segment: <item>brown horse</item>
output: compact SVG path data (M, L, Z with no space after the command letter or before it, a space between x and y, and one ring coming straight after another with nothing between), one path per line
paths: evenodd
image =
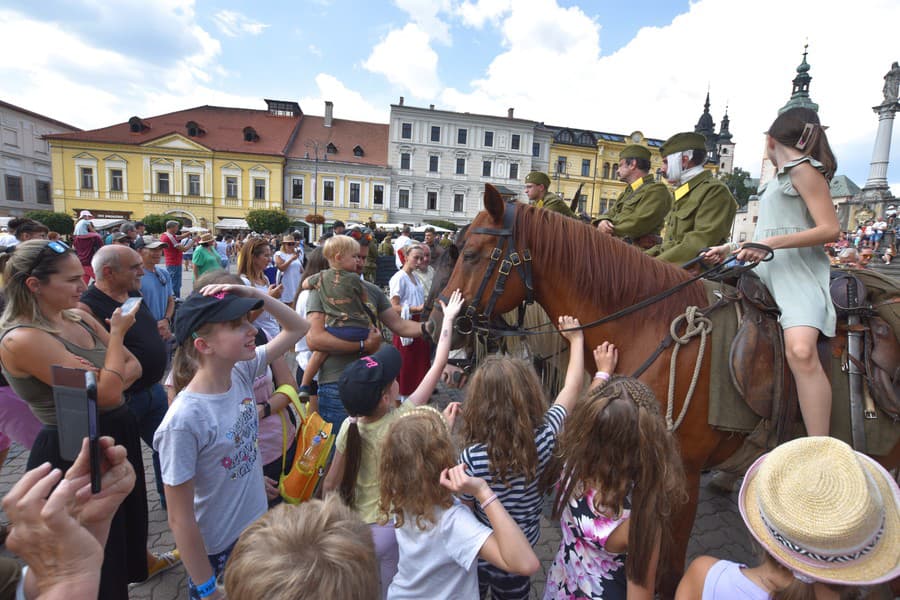
M545 210L517 203L510 205L511 216L504 201L493 187L486 185L484 207L471 224L442 295L447 296L453 289L460 289L469 305L479 295L469 314L483 313L499 277L496 267L483 286L494 249L503 243L498 234L509 232L509 245L521 258L525 249L530 250L534 300L542 305L554 323L560 315L574 315L584 324L611 314L667 290L690 278L686 271L650 257L619 240L582 223ZM701 374L687 414L677 430L690 498L675 520L673 564L667 565L662 591L671 595L683 570L685 553L695 517L701 470L721 463L741 445L743 437L708 426L710 354L703 356ZM585 330L585 364L593 365L591 349L608 340L621 349L617 371L626 374L635 372L655 350L668 331L672 320L690 306L706 307L707 299L702 283L696 281L672 295L641 310ZM513 310L526 298L525 271L512 266L490 316ZM679 350L674 415L679 414L691 380L699 346L696 340ZM639 377L652 388L665 409L669 381L670 347ZM429 327L439 332L441 314L435 309Z

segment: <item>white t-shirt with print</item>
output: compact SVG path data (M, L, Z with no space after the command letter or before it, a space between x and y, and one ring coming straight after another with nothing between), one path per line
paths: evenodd
M243 530L267 511L267 505L261 461L258 450L258 419L253 390L254 380L264 373L267 366L266 346L259 346L254 359L237 363L232 370L230 390L220 394L204 394L182 391L175 398L154 436L154 447L159 453L163 483L174 487L192 479L194 486L194 512L208 555L222 552L235 542Z

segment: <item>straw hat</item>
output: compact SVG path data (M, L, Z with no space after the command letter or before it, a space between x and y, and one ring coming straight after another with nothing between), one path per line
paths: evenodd
M213 243L216 241L214 236L210 233L205 233L200 236L199 244L204 245L208 245Z
M779 562L791 570L800 580L852 585L868 585L888 581L900 575L900 490L889 474L872 459L851 449L847 444L831 437L809 437L786 443L758 459L747 472L739 497L740 512L752 535Z

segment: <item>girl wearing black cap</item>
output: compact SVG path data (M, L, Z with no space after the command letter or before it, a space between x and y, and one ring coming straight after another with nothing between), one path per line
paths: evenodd
M324 485L325 491L339 490L344 499L372 529L376 553L379 563L382 597L386 597L388 588L398 567L398 548L393 524L378 525L379 512L378 507L380 479L378 475L382 442L390 425L402 415L428 402L448 359L453 324L464 302L458 289L451 296L447 305L442 304L444 319L434 361L418 387L398 409L394 410L399 394L398 378L401 364L400 353L395 347L386 345L373 355L361 358L347 366L339 381L340 397L349 416L341 428L336 441L336 451ZM451 403L447 409L447 416L453 419L458 409L458 403Z

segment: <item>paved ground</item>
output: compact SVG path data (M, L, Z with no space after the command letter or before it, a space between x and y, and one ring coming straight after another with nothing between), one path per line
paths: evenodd
M709 554L738 561L754 563L747 534L736 508L736 493L724 496L709 492L705 486L706 476L701 491L700 503L688 552L688 558L701 554ZM168 527L165 513L161 508L155 489L154 478L149 449L144 447L145 474L147 482L149 510L149 545L153 551L161 552L173 549L174 541ZM131 590L130 598L160 600L186 599L186 573L180 565L146 582L135 586ZM550 566L557 551L560 537L558 525L544 517L542 521L541 539L536 549L542 564L542 571L534 576L533 597L538 598L542 595L547 570ZM7 462L0 473L0 497L5 494L24 472L28 452L15 445L11 450ZM435 398L435 404L444 404L448 401L461 398L458 391L441 388ZM182 295L186 296L192 288L192 275L185 272Z

